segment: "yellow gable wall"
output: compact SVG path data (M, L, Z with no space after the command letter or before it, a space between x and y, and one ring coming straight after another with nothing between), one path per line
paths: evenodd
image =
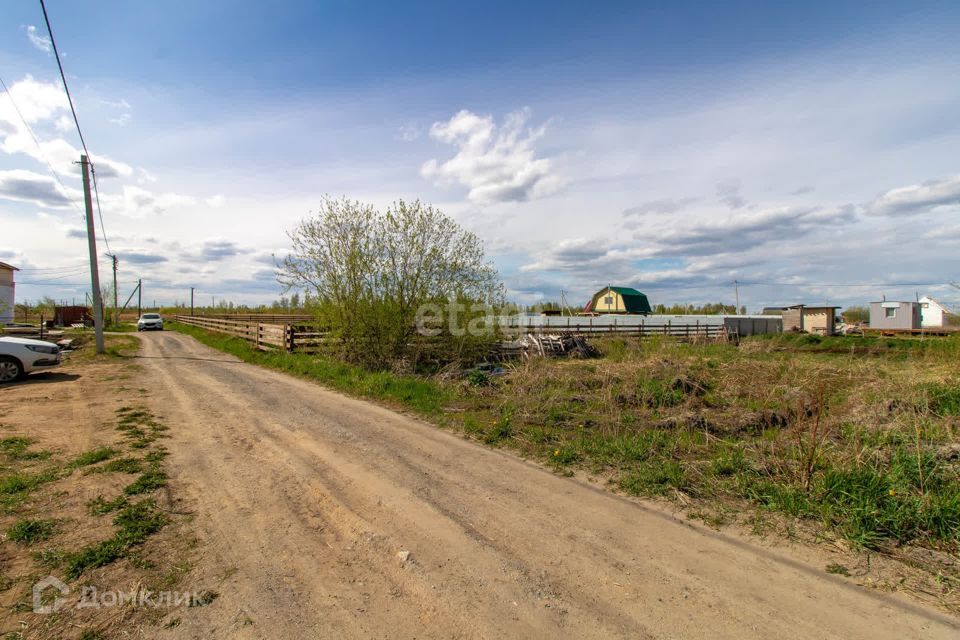
M599 312L625 312L626 309L621 295L613 291L606 291L598 294L594 297L593 310ZM612 299L610 303L607 302L608 297Z

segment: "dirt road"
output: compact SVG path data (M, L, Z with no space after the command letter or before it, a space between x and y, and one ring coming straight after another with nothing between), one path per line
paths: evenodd
M205 555L196 570L205 583L217 577L220 597L208 607L189 610L163 637L318 638L322 637L631 638L957 638L960 628L951 618L897 596L870 591L825 573L823 566L731 536L696 527L659 509L610 494L578 480L560 477L506 454L490 450L412 419L294 378L241 363L178 333L143 335L142 361L156 407L172 430L170 465L180 491L193 506Z

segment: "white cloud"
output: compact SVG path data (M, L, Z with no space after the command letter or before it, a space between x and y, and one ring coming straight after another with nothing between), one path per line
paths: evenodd
M61 175L80 175L78 163L81 153L80 149L62 138L42 139L36 130L38 126L51 121L58 130L69 131L74 127L69 115L69 103L61 87L57 84L41 82L29 75L9 87L9 94L0 95L0 150L11 155L21 153L27 155L43 165L49 164ZM129 165L98 154L91 157L99 178L106 178L132 175L133 169ZM27 124L34 129L33 136ZM34 135L38 135L38 140L34 141Z
M30 171L18 170L0 171L0 198L16 201L32 203L40 206L58 209L70 208L72 199L75 203L83 195L78 192L66 192L52 177Z
M26 75L24 79L14 83L8 87L10 94L24 119L31 124L48 119L60 111L70 109L65 93L59 85L37 81L30 75ZM0 120L14 123L21 127L20 120L8 95L4 94L0 99Z
M901 214L908 215L925 211L936 206L960 204L960 175L952 178L930 181L917 185L911 185L887 191L875 199L867 208L870 214L888 216Z
M208 206L212 208L219 208L225 205L226 200L224 196L218 194L204 199L204 203Z
M34 25L28 25L26 29L27 36L30 41L36 48L49 54L52 53L52 46L50 38L46 36L42 36L38 34L37 29Z
M469 189L468 197L472 202L485 203L531 200L554 193L563 186L564 181L554 173L551 160L537 157L534 144L545 132L545 125L533 130L525 127L530 115L527 108L507 116L499 129L491 116L479 116L467 110L461 110L448 121L433 123L429 136L439 141L455 146L458 151L454 157L444 162L432 159L422 165L421 175L440 184L459 183Z
M108 195L101 194L101 202L105 203L104 208L110 207L113 211L132 218L142 218L147 216L163 214L171 210L195 205L197 201L195 197L173 193L158 194L138 186L126 184L122 188L121 195L112 194Z

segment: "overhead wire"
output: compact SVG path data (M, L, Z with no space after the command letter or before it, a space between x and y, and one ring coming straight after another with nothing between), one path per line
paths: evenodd
M91 165L91 172L93 175L93 184L96 197L98 212L102 235L108 252L111 252L107 235L105 229L100 205L95 172L93 165L91 156L87 148L78 119L63 68L44 1L40 0L40 3L51 44L74 121L84 152Z
M0 84L8 97L12 106L26 129L37 148L39 154L44 163L51 174L63 191L64 198L83 216L83 214L76 202L69 198L69 191L59 175L46 156L38 139L21 111L14 98L12 93L7 86L2 77L0 77Z

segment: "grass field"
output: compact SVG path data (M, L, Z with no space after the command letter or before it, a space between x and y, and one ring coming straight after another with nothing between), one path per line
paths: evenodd
M694 345L654 339L599 341L603 358L591 360L532 360L509 367L505 375L492 377L478 371L451 381L369 371L314 356L256 352L244 341L191 327L174 326L210 345L251 362L316 380L339 390L410 410L489 445L507 447L548 464L561 473L588 472L605 478L627 494L673 498L713 525L746 520L762 523L767 513L801 521L860 548L889 550L900 545L919 545L956 555L960 526L960 339L861 338L790 335L751 338L739 344Z

